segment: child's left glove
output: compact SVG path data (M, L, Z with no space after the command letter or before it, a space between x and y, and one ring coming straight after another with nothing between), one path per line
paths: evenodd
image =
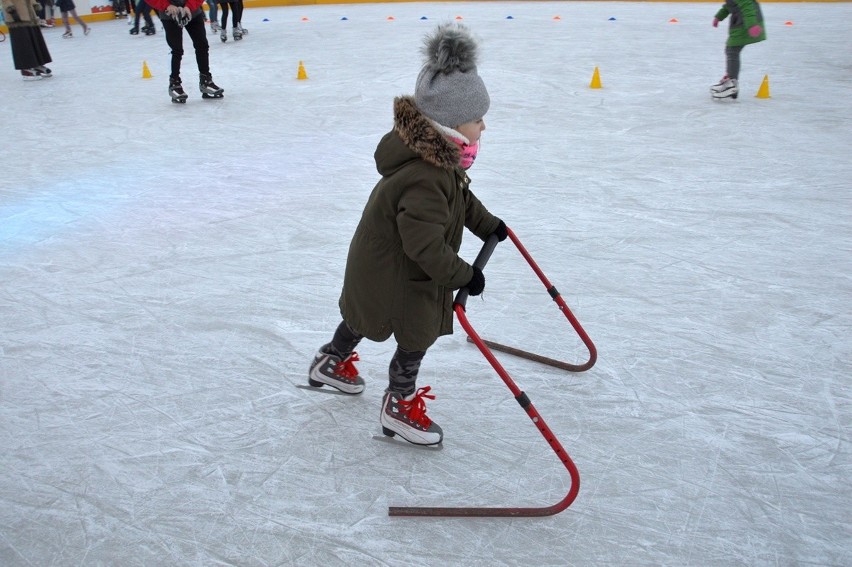
M762 32L762 27L759 25L755 25L750 28L749 28L748 32L751 37L758 37Z
M481 269L475 266L472 266L473 272L471 279L466 286L470 296L478 296L484 291L485 281L484 275Z

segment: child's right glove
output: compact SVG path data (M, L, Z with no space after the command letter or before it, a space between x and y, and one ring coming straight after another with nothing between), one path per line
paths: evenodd
M484 289L485 281L483 273L480 268L472 265L473 273L471 279L466 286L470 296L476 296L481 294Z
M500 220L497 228L495 229L494 233L498 238L498 242L502 242L507 238L508 234L507 226L503 220Z

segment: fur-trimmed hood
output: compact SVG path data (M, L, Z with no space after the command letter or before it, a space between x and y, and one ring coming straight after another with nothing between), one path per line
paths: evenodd
M386 136L379 145L375 154L378 171L384 175L389 174L413 159L421 159L431 164L444 169L453 169L459 166L460 156L458 147L441 133L434 123L420 111L411 95L394 98L394 136Z

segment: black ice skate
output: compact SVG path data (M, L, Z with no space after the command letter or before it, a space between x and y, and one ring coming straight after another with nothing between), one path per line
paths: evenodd
M129 30L129 34L132 35L138 35L140 30L138 26L134 26Z
M201 74L200 77L199 87L202 94L202 98L208 99L213 98L223 98L224 90L213 83L212 75L208 74Z
M188 96L182 87L181 79L179 78L170 78L169 88L169 92L171 99L173 103L180 103L182 104L186 102Z
M156 29L154 25L153 24L149 26L147 25L142 27L141 29L144 34L148 36L153 35L155 35L156 31Z
M40 80L44 78L44 75L40 74L34 69L22 69L20 71L22 76L24 80Z

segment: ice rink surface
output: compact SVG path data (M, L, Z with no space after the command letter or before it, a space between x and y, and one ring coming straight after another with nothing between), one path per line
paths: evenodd
M170 104L167 93L169 51L162 35L130 37L125 21L95 23L91 35L63 41L61 28L46 31L55 78L25 83L13 69L8 43L0 45L2 168L0 186L0 564L6 566L97 565L287 566L849 565L852 554L852 453L850 443L852 352L852 164L852 4L764 3L769 40L743 50L740 99L732 103L711 102L707 88L724 73L724 30L710 27L717 3L487 2L313 6L247 9L242 23L251 33L240 44L211 38L211 69L226 98L212 102L199 98L191 48L183 62L188 104ZM483 41L480 70L493 100L471 186L492 212L506 220L562 295L598 347L598 363L577 375L497 353L575 462L583 480L575 503L558 515L535 519L417 519L388 517L388 506L549 506L571 488L565 468L462 329L429 349L419 382L437 393L428 413L446 432L441 449L425 450L382 436L377 415L394 342L361 344L359 369L369 385L363 396L349 397L305 390L308 362L339 322L337 302L349 240L377 175L371 154L390 125L392 97L413 92L423 34L459 15ZM506 241L487 264L485 296L467 301L467 316L483 337L576 364L588 354L520 254ZM461 254L471 262L482 244L468 233ZM772 98L754 98L766 74ZM604 89L588 88L596 66ZM300 60L309 80L295 80ZM141 78L145 61L154 78Z

